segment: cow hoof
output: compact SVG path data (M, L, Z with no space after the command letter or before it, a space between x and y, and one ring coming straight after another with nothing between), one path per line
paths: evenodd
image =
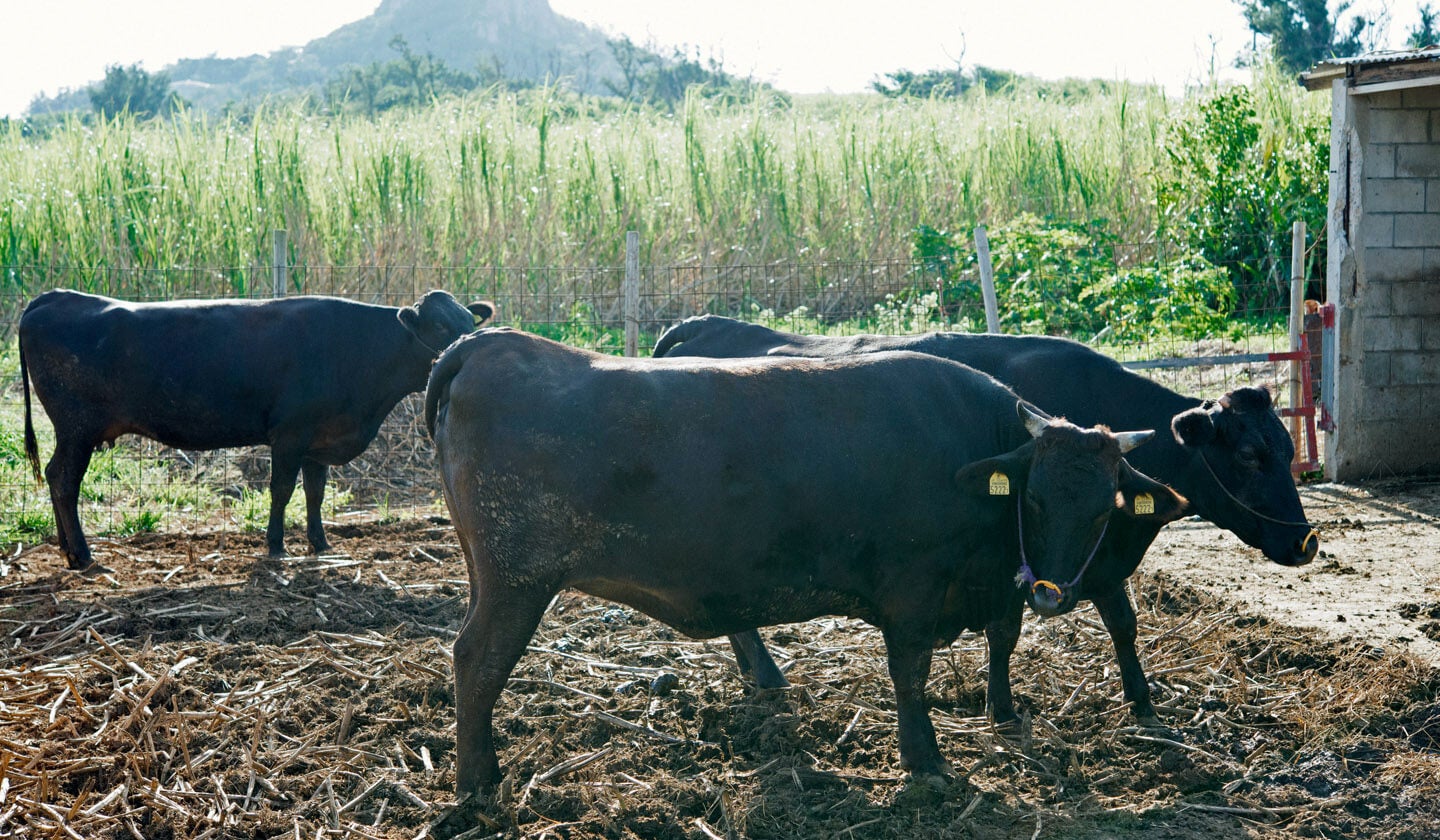
M79 568L71 568L72 571L84 577L91 578L113 574L113 570L99 563L92 561L89 565Z
M1022 740L1023 734L1023 725L1019 718L1002 721L995 721L993 724L994 731L1007 741L1014 742L1018 742Z
M1157 716L1153 715L1139 716L1136 719L1138 726L1148 734L1179 741L1183 741L1183 734L1162 722Z
M755 678L755 684L757 689L764 690L781 690L790 688L791 684L778 670L772 674L758 674Z
M431 836L441 840L470 834L481 822L488 827L497 822L484 812L493 810L497 797L493 786L484 790L462 795L457 803L444 812L432 823Z
M897 803L906 802L915 806L930 806L946 797L956 782L948 766L941 764L945 771L919 772L912 772L897 798Z

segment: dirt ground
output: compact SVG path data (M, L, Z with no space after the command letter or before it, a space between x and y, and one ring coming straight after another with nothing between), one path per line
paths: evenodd
M1408 652L1440 667L1440 478L1378 481L1361 485L1315 484L1301 488L1306 512L1323 537L1318 560L1303 568L1286 568L1269 562L1229 534L1197 519L1169 525L1147 556L1145 569L1238 602L1260 615L1297 626L1315 628L1336 639L1350 639Z
M1429 838L1440 835L1440 528L1440 481L1305 487L1306 506L1325 539L1322 556L1306 569L1282 569L1207 524L1187 520L1168 527L1134 582L1144 659L1167 730L1137 729L1124 706L1109 640L1089 607L1058 619L1028 622L1014 661L1016 697L1030 715L1019 740L999 738L984 720L984 640L968 635L937 655L930 688L934 723L957 778L943 789L909 782L898 768L893 702L878 634L855 620L825 619L765 631L794 688L761 694L741 683L724 640L689 640L629 609L569 592L557 598L501 701L497 721L507 779L493 799L453 807L454 709L450 653L468 591L455 534L443 517L419 515L333 526L331 556L264 560L261 534L152 534L96 545L112 576L69 575L53 546L20 550L0 560L0 837L181 838L661 837L688 838Z

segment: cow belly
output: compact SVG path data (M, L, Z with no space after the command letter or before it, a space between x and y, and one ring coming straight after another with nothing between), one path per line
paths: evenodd
M379 422L358 423L356 418L336 414L315 426L306 451L308 457L318 462L332 466L338 466L347 463L364 452L378 432ZM371 417L367 416L362 419L368 422Z
M232 419L189 425L195 421L181 417L177 418L153 418L141 421L132 421L121 426L116 433L107 436L111 441L120 434L131 433L149 438L171 448L194 451L203 451L266 444L268 440L263 424L236 422Z
M737 589L725 592L713 591L704 593L683 589L658 590L608 581L591 581L574 583L575 588L593 595L625 604L694 638L710 638L737 633L763 626L800 622L827 615L842 615L875 621L874 611L867 602L852 595L824 588L783 586Z

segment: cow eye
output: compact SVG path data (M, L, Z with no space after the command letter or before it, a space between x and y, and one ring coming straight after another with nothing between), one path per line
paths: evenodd
M1236 458L1244 466L1252 468L1257 467L1261 460L1259 451L1252 447L1242 447L1237 450Z

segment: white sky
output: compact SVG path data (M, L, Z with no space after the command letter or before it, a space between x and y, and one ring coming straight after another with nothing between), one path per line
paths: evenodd
M641 42L700 47L703 55L718 54L731 72L748 73L795 93L864 91L872 79L895 69L923 70L952 66L957 60L1052 78L1074 76L1161 82L1177 94L1187 82L1207 80L1212 64L1225 78L1239 75L1229 65L1251 39L1234 0L884 0L867 4L846 0L550 0L555 11ZM378 0L109 0L0 0L0 115L21 115L33 96L102 79L106 65L139 63L153 73L179 58L240 56L302 44L374 11ZM1397 47L1417 15L1409 0L1394 0L1389 42ZM1356 10L1374 10L1383 0L1359 0Z

